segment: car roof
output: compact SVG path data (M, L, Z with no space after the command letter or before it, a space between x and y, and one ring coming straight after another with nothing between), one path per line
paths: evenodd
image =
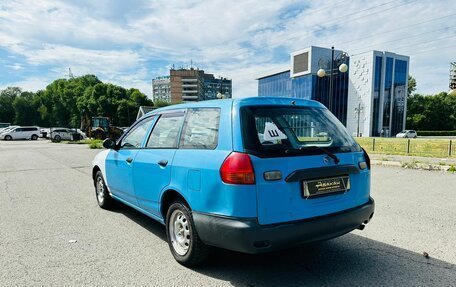
M146 115L150 115L160 113L164 111L171 110L191 108L206 107L220 107L220 108L236 104L240 106L261 105L284 105L288 106L292 105L314 107L324 108L324 105L316 101L303 99L294 98L286 97L250 97L246 98L222 99L194 102L172 105L157 109L146 114Z

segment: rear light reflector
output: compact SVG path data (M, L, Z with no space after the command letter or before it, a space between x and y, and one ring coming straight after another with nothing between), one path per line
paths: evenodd
M366 151L363 149L363 152L366 164L368 169L370 170L371 168L371 164L370 159Z
M255 184L255 177L252 163L249 155L244 153L232 152L224 161L220 169L220 174L223 182L230 184Z

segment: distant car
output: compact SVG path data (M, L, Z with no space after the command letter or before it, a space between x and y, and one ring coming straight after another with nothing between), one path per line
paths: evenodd
M396 138L417 138L417 132L414 130L404 130L402 131L396 135Z
M38 127L34 126L20 126L9 130L0 134L0 139L5 140L11 140L26 139L37 140L40 132Z
M51 128L51 129L49 137L53 142L59 142L62 140L80 140L84 138L86 136L80 130L67 128Z
M41 128L40 131L40 136L43 138L49 138L50 134L50 130L52 129L49 128Z
M17 126L10 126L6 127L0 128L0 134L1 134L10 130L16 127L19 127Z

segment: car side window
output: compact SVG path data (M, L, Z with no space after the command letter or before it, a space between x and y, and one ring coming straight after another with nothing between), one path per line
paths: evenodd
M182 125L184 118L184 112L179 112L177 113L163 114L158 120L148 140L146 147L149 148L176 148L177 146L179 131Z
M120 147L124 149L129 148L140 148L152 121L155 117L149 117L136 125L131 129L127 135L123 138L121 142Z
M218 143L218 139L220 115L220 108L198 108L196 109L189 109L181 138L180 148L187 149L215 149Z

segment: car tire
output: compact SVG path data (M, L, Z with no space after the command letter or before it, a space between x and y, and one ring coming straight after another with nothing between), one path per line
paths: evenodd
M9 135L7 135L3 138L7 141L13 140L11 139L13 138Z
M38 136L34 134L34 135L31 136L31 140L37 140L38 138Z
M209 247L202 242L197 233L189 207L181 201L175 201L168 209L166 217L166 233L169 247L173 256L177 262L184 266L190 267L198 265L206 259L209 254Z
M97 172L94 179L95 193L98 205L102 208L108 210L112 208L114 204L114 200L110 195L108 189L106 185L103 177L101 171L97 171Z
M61 141L61 136L57 135L53 138L53 141L58 143L59 142Z

